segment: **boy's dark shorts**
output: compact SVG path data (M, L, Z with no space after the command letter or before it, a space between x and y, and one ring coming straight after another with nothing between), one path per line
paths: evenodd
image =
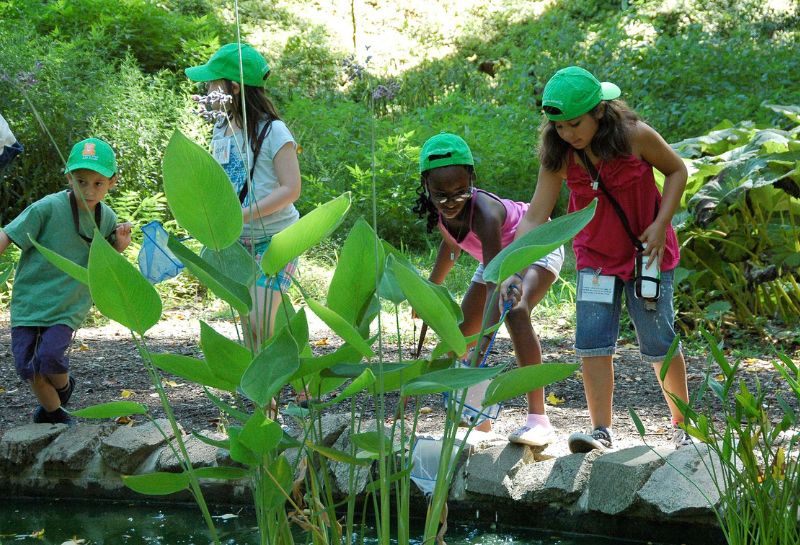
M69 360L66 354L72 340L74 329L62 324L57 324L49 327L29 326L20 326L12 327L11 333L12 341L12 350L18 375L24 380L31 381L35 373L46 375L67 373L69 369Z

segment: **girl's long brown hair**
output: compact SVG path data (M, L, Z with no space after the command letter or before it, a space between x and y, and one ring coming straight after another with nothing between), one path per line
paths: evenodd
M592 153L602 160L606 161L631 153L630 135L639 117L624 101L618 99L602 102L590 111L589 115L596 115L602 106L603 111L601 116L598 120L598 129L594 136L590 145ZM539 156L541 164L549 171L559 171L565 163L571 146L558 135L555 126L555 122L551 121L544 117L540 131L540 143Z
M247 124L246 130L251 149L255 150L258 137L258 126L263 120L269 125L275 120L280 120L277 110L267 96L263 88L259 86L240 85L240 89L244 90ZM241 97L237 97L233 92L232 81L224 80L226 93L234 97L229 108L229 115L241 128L244 124L244 116L242 112L242 106Z

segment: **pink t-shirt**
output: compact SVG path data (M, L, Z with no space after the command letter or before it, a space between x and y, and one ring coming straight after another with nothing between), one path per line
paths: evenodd
M586 169L576 163L574 155L570 149L567 172L567 185L570 191L568 210L574 212L585 207L597 196L598 202L595 214L591 222L574 237L573 246L578 270L585 268L600 269L600 274L616 276L623 280L629 280L633 278L636 249L609 200L600 189L592 190L590 177ZM654 221L661 202L661 196L655 182L652 165L632 155L627 155L597 165L605 187L618 202L625 213L632 231L638 236ZM679 263L679 247L673 227L669 225L666 231L665 251L660 267L663 272L674 269Z
M502 203L506 211L506 217L501 229L501 249L509 245L514 239L518 225L528 208L528 204L497 197L493 194L480 189L476 189L476 194L471 200L469 214L469 231L461 242L457 241L442 223L441 214L439 218L438 227L444 238L450 243L456 245L483 264L482 243L474 231L472 225L473 215L477 192L482 193Z

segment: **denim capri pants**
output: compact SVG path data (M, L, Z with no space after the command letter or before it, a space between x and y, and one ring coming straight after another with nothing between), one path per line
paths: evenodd
M634 281L615 280L613 303L603 303L577 300L576 305L576 327L575 354L580 357L610 356L615 354L617 340L619 335L622 295L624 290L626 306L631 320L635 327L642 361L650 363L661 363L666 355L676 335L674 328L673 285L673 271L661 271L660 295L655 310L646 310L645 301L636 297ZM583 273L595 274L592 269L586 268L578 272L577 294L581 293Z

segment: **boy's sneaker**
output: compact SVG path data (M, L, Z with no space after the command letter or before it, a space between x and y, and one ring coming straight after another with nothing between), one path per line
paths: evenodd
M56 410L52 412L47 411L42 407L40 406L34 411L33 418L34 423L64 424L71 426L75 424L75 420L62 408L60 407Z
M575 453L587 453L593 450L599 450L603 451L613 449L612 441L610 432L604 427L597 427L590 434L586 433L578 432L571 434L568 439L568 444L570 452Z
M42 406L38 406L33 413L33 423L50 423L47 419L47 412Z
M52 412L48 412L47 414L49 421L54 424L65 424L69 426L73 426L75 424L75 420L61 407Z
M673 428L672 443L676 450L686 446L692 445L694 442L690 435L684 430L676 426Z
M524 425L511 433L508 437L509 442L513 443L526 445L536 447L544 447L554 442L555 438L555 434L554 429L550 426L536 425L532 427Z
M61 389L56 391L60 400L61 406L67 405L71 397L75 387L76 381L72 376L69 376L67 385L66 385Z

